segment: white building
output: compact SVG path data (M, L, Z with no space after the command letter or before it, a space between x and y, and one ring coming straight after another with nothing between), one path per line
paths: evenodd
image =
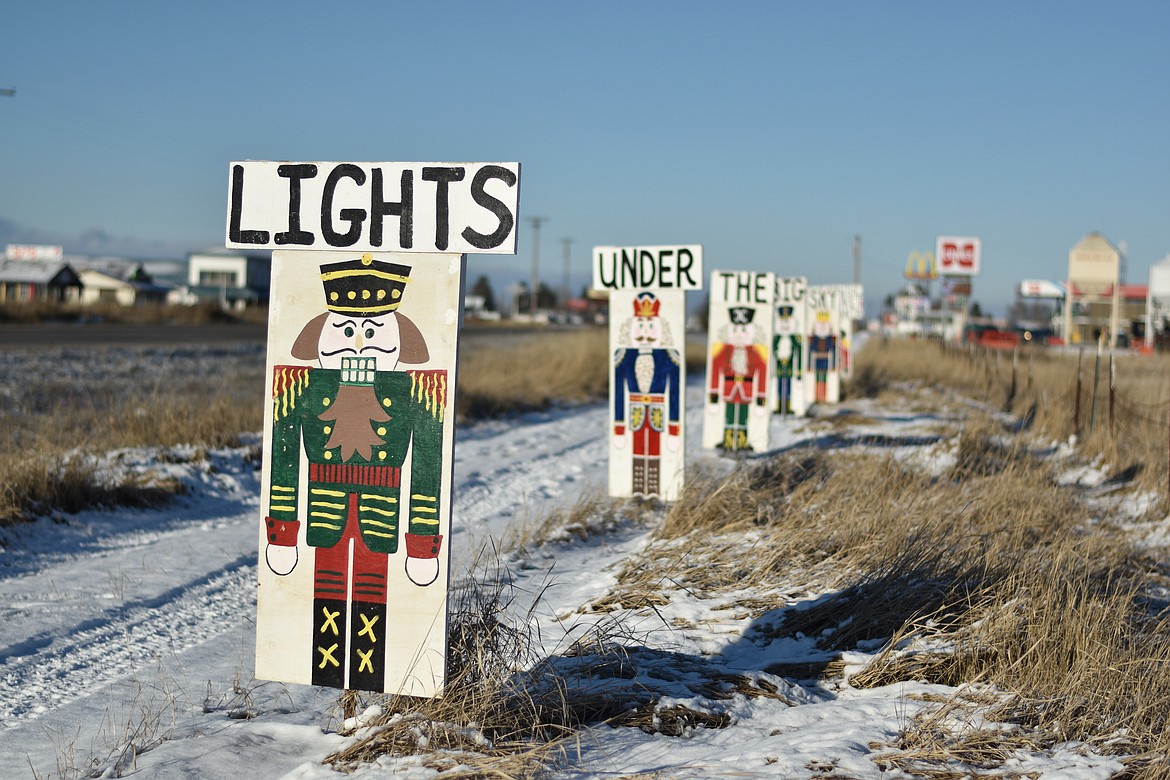
M175 290L168 297L168 302L191 305L201 302L217 302L224 308L242 309L249 305L266 305L268 301L271 275L271 255L223 253L197 253L189 255L187 284Z

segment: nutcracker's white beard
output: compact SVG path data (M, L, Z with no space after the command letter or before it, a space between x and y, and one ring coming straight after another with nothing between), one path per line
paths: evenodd
M334 421L326 449L341 447L341 461L349 461L355 453L367 460L371 460L373 446L384 444L385 440L376 434L371 424L389 421L390 417L383 410L372 385L352 385L344 384L339 386L336 399L318 418L323 421Z

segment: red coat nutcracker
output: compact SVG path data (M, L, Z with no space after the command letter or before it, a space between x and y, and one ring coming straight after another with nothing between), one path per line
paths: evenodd
M722 345L713 357L710 380L709 401L714 404L721 400L725 405L725 419L723 440L719 447L727 451L752 449L748 442L748 418L752 402L761 407L765 406L767 390L768 371L763 349L755 344L754 309L749 307L730 307L729 312L730 324L726 343Z

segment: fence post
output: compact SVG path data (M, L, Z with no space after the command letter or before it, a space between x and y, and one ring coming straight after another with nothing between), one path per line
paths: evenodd
M1079 436L1080 432L1081 402L1083 375L1083 346L1078 351L1078 358L1075 387L1076 385L1074 412L1074 433Z
M1100 340L1098 340L1097 350L1094 367L1094 377L1090 408L1089 430L1090 436L1095 429L1095 418L1097 403L1097 398L1099 383L1099 371L1100 367L1102 346Z
M1011 374L1011 382L1009 396L1010 402L1014 402L1017 391L1018 355L1019 356L1018 346L1013 348L1013 356Z
M1109 364L1109 405L1108 409L1109 417L1109 435L1112 440L1114 433L1114 419L1115 397L1115 356L1111 350Z

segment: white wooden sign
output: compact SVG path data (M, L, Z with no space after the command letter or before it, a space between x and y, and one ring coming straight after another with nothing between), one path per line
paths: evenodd
M227 214L227 247L238 249L334 249L361 252L379 251L514 254L518 219L519 163L286 162L268 161L231 162Z
M807 373L805 369L805 357L807 353L807 302L806 295L808 284L806 277L776 277L774 333L772 350L775 387L773 410L779 415L803 415L807 408L804 386Z
M264 679L423 696L437 695L445 677L447 599L455 377L464 262L461 255L281 251L273 253L268 355L267 406L262 484L256 676Z
M708 355L705 387L707 391L702 442L704 448L719 448L726 452L765 451L769 445L770 395L774 388L770 382L775 290L775 275L769 272L713 271L711 277L708 320Z
M603 246L595 247L593 251L593 288L597 290L608 289L670 289L693 290L701 289L703 278L703 254L701 245L623 247Z
M616 289L610 293L610 352L613 362L610 386L610 425L609 494L616 497L634 496L655 497L665 501L677 500L682 494L685 463L685 293L682 289L652 290Z
M830 285L809 287L807 292L808 340L808 353L806 361L806 398L809 403L838 403L840 399L840 372L841 306L840 301L841 293L838 287Z

